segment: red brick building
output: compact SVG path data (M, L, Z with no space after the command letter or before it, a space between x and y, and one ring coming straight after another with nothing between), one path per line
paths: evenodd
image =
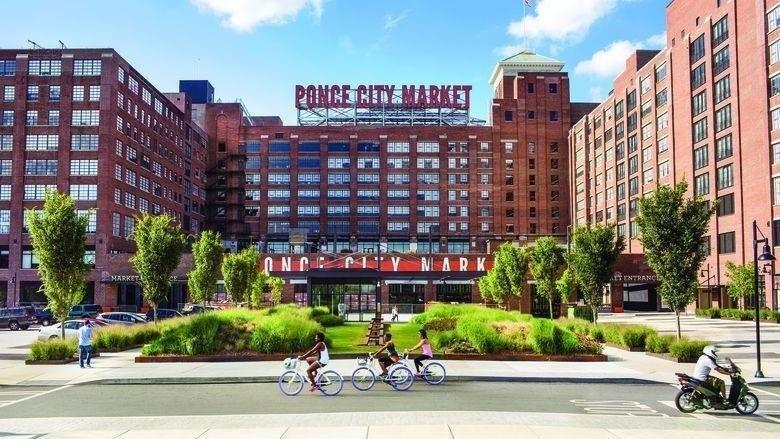
M780 10L778 1L674 0L667 5L667 45L662 51L638 51L627 60L626 69L615 79L613 92L599 107L573 125L569 138L569 153L573 158L569 173L573 188L571 207L574 223L615 223L628 242L626 254L641 255L642 249L635 221L638 197L653 191L660 183L670 185L683 180L689 183L690 192L718 202L718 211L710 223L709 246L710 255L702 268L698 306L725 306L729 304L724 290L726 262L749 263L753 260L752 221L756 221L775 249L780 243L780 107L780 42ZM612 285L611 303L629 309L656 309L662 306L656 294L652 273L632 255L628 269L636 272L621 271ZM777 309L777 283L775 266L761 264L762 280L766 298L765 305Z
M127 258L134 248L128 237L132 232L136 217L142 213L168 213L177 219L188 233L195 233L203 226L205 207L205 165L207 141L202 130L191 122L191 102L184 94L167 95L159 91L113 49L63 49L59 50L0 50L0 211L0 303L11 304L46 300L39 290L36 259L25 226L25 210L40 208L44 192L49 188L68 193L75 198L80 212L89 216L87 257L94 268L90 273L86 301L107 305L137 307L140 303L139 291L134 282L121 283L127 273ZM170 299L171 303L183 300L185 293L178 284Z

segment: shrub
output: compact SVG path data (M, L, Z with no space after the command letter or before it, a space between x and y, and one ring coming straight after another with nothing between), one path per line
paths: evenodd
M585 320L579 319L573 319L563 318L554 322L563 328L575 333L576 334L581 334L588 335L592 327L596 326Z
M535 319L531 324L529 335L529 339L530 345L535 353L548 354L574 353L580 350L580 343L577 337L572 332L562 328L547 319Z
M310 316L313 318L324 315L332 315L330 311L327 307L322 306L318 306L310 309Z
M658 354L665 353L669 352L669 348L672 343L676 340L676 336L672 335L662 335L655 333L647 336L645 343L645 351Z
M442 318L438 318L432 319L426 322L422 327L428 331L447 331L455 329L456 323L456 319L451 317L444 317Z
M707 318L721 318L721 310L718 308L697 308L695 311L695 315L698 317Z
M656 334L656 331L651 328L644 326L637 325L635 326L628 326L623 329L622 334L622 345L630 349L633 348L644 348L646 339L648 335Z
M530 351L531 349L527 339L529 327L529 325L524 322L499 322L492 325L499 334L503 342L504 348L513 352L517 352Z
M252 331L250 344L251 349L263 353L285 353L300 352L310 348L314 343L314 337L317 332L322 332L323 328L320 324L312 320L301 318L299 312L285 312L274 313L260 320Z
M691 361L696 359L701 355L703 348L710 343L706 341L703 341L684 339L673 341L669 347L669 353L674 357L684 361Z
M165 354L184 355L207 355L224 351L233 352L240 346L246 346L247 342L249 329L259 321L272 318L265 317L265 313L251 311L243 309L228 310L201 314L187 319L183 319L175 324L163 323L160 336L144 347L142 351L143 355L161 355Z
M313 316L313 320L320 324L324 327L331 327L344 325L344 320L340 317L329 313L327 314L320 314Z
M456 335L454 330L444 331L433 334L433 342L434 346L441 350L446 349L451 345L459 340Z
M609 325L603 324L599 326L601 326L604 340L606 342L618 345L622 345L622 330L621 326L617 325Z
M67 339L65 340L55 339L43 341L35 341L31 346L27 359L34 361L44 361L63 360L73 358L77 351L76 339Z
M775 322L780 323L780 311L773 311L765 309L761 311L761 316L762 320L774 321Z
M598 343L605 343L605 338L604 329L602 325L594 325L589 328L588 336Z
M587 306L575 306L574 309L573 316L576 318L585 320L589 322L593 322L593 313L591 308Z
M162 324L142 324L129 326L119 325L112 325L99 328L94 332L93 339L93 347L99 351L114 352L122 351L148 343L155 340L161 336Z
M721 312L722 317L725 318L733 319L737 320L746 321L754 320L754 311L737 309L723 309Z
M483 316L475 315L466 315L459 318L455 329L457 337L466 340L480 353L494 353L505 349L505 344L495 328L493 328Z

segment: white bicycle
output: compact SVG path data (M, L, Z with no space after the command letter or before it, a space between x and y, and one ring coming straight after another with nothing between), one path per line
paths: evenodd
M372 367L376 358L369 354L367 357L358 358L358 367L353 371L351 381L354 388L360 391L366 391L371 389L377 381L377 376ZM404 391L409 390L412 386L414 382L414 372L405 364L401 360L399 362L389 366L387 370L387 376L382 378L382 381L387 383L392 386L395 390Z
M431 359L427 360L423 360L423 366L420 372L419 377L424 380L427 384L434 385L440 385L446 380L446 370L442 363ZM416 370L416 366L414 366L413 361L410 365L409 353L405 350L400 362L404 362L410 370Z
M284 367L286 371L279 376L278 385L281 392L288 396L295 396L301 392L307 380L306 375L299 370L301 360L294 358L288 358L284 360ZM334 396L340 393L343 388L343 377L338 372L321 368L318 372L316 382L316 388L325 395L330 396Z

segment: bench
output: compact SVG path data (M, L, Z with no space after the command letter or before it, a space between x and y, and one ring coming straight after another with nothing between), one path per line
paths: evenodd
M373 318L369 324L368 329L365 336L365 345L367 346L372 345L379 346L384 336L385 329L381 318Z

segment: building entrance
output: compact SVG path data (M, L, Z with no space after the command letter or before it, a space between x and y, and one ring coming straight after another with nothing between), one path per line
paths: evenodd
M376 281L369 281L365 279L355 280L342 279L336 280L312 279L309 302L310 306L322 306L328 308L332 314L341 316L346 321L367 321L374 317L377 307L378 290Z

